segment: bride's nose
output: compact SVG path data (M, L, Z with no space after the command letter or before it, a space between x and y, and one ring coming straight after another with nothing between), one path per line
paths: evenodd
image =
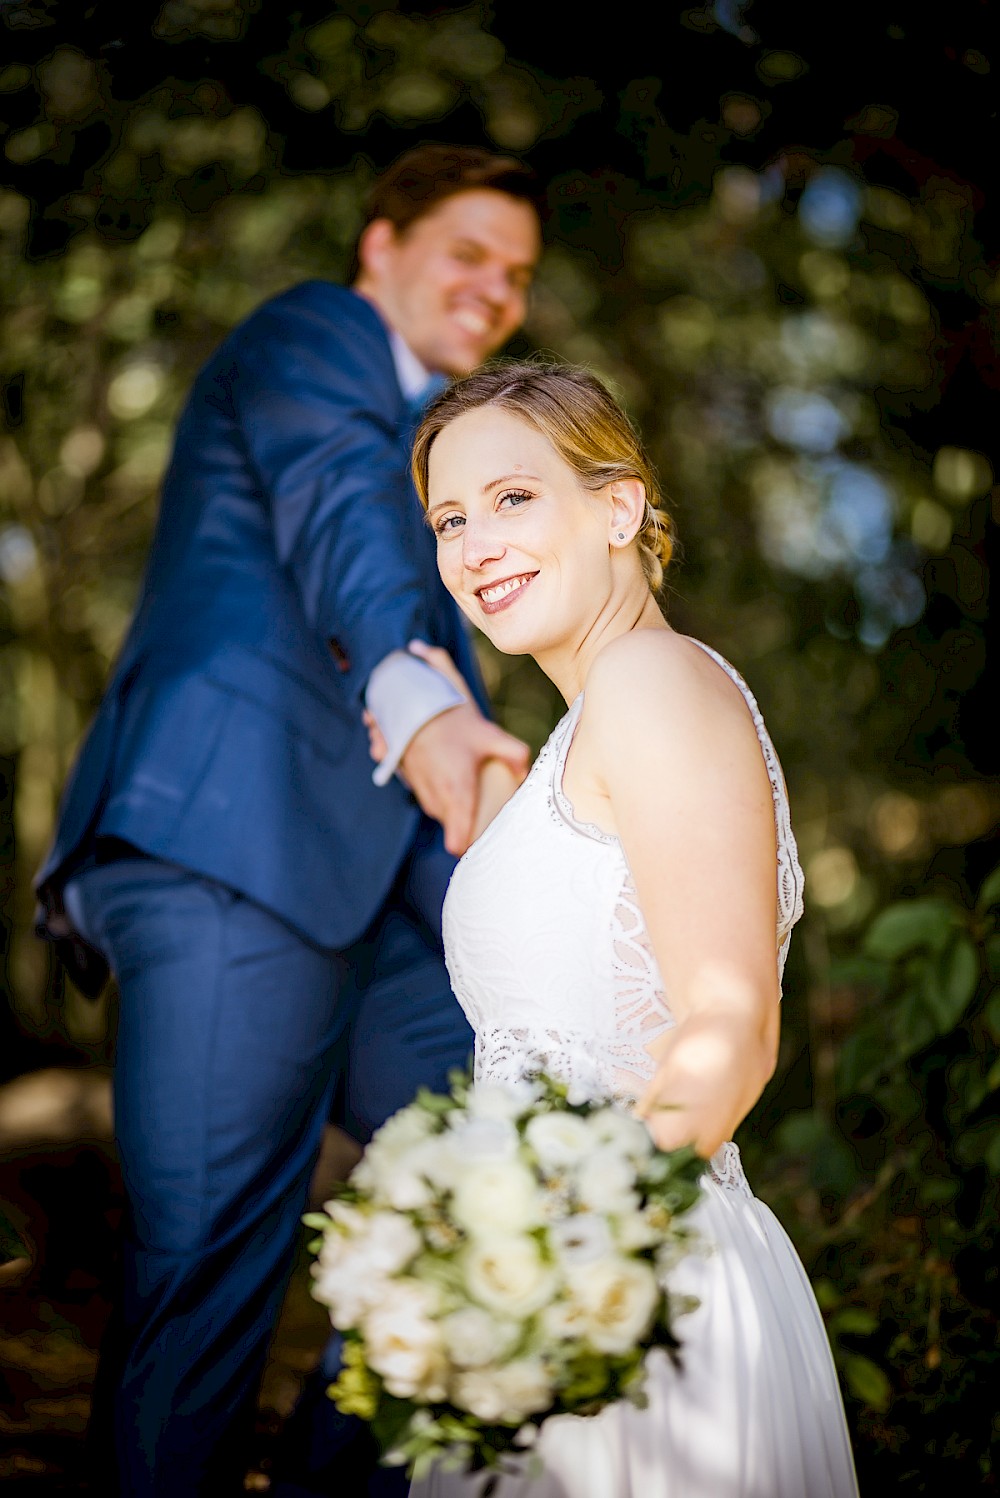
M502 558L506 549L495 523L491 520L474 520L467 516L463 534L463 562L467 569L476 571Z

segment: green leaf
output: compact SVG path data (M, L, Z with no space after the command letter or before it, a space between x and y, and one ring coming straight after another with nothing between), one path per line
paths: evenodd
M940 1033L946 1033L958 1023L976 991L979 978L979 959L977 951L970 939L963 934L946 949L938 963L926 965L922 977L923 993Z
M942 899L929 898L891 904L876 916L865 935L863 946L866 955L893 961L910 952L923 949L938 951L944 947L956 922L956 911L952 905Z
M451 1112L455 1107L455 1102L450 1096L435 1093L425 1086L421 1086L418 1091L414 1103L409 1106L417 1106L435 1116L441 1116Z
M883 1036L875 1026L866 1026L848 1036L841 1047L838 1062L838 1091L843 1095L861 1091L870 1086L880 1072L886 1060L886 1050Z
M983 1162L993 1173L1000 1174L1000 1122L991 1118L964 1130L957 1137L954 1144L955 1157L963 1166L971 1166Z
M814 1281L813 1288L817 1302L823 1311L830 1311L835 1309L840 1302L840 1292L834 1282L827 1278L821 1278Z
M983 1156L985 1163L992 1174L1000 1176L1000 1127L996 1127L992 1137L987 1144Z
M892 1391L888 1376L883 1369L866 1357L855 1353L845 1353L842 1358L844 1376L851 1393L864 1404L875 1411L884 1413L891 1403Z
M1000 1044L1000 987L991 993L986 1002L984 1010L985 1021L993 1039Z
M945 967L945 991L954 1015L954 1021L961 1017L976 992L980 971L979 955L973 942L968 936L961 934L947 956Z
M895 1048L891 1061L896 1062L904 1060L919 1050L937 1035L938 1029L925 997L922 993L907 991L896 1001L891 1016L891 1023L895 1041Z
M31 1257L30 1252L19 1232L14 1225L0 1204L0 1264Z
M977 912L984 913L1000 903L1000 864L986 878L981 887L977 901Z
M960 1182L953 1178L927 1176L923 1178L920 1183L919 1192L921 1200L928 1205L939 1205L945 1202L953 1200L960 1188Z
M416 1408L413 1402L396 1398L383 1392L376 1415L370 1422L372 1433L382 1452L388 1451L401 1442Z
M820 1147L826 1136L826 1125L821 1115L812 1111L798 1111L787 1115L778 1128L779 1147L782 1151L794 1156L810 1156Z
M1000 934L995 934L987 937L984 945L985 949L987 968L991 976L1000 980Z
M880 1324L878 1319L874 1314L862 1307L852 1307L848 1306L835 1313L829 1323L831 1332L838 1335L845 1334L866 1336L871 1335L878 1330Z

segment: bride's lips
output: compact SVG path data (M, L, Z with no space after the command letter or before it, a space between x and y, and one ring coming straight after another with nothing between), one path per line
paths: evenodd
M485 585L475 591L484 613L494 614L503 610L512 605L523 593L537 575L537 571L513 575Z

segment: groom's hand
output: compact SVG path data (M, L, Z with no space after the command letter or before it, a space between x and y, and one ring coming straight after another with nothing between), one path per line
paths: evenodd
M429 721L414 735L401 759L400 768L423 811L442 824L446 849L457 857L463 854L473 839L477 807L480 795L480 773L485 762L495 759L507 765L518 783L528 771L529 747L485 718L471 701L448 710Z

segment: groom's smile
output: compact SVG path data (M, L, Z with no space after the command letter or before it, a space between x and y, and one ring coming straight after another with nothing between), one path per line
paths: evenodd
M370 299L427 369L451 375L465 375L498 350L524 321L528 291L540 252L540 229L537 213L529 204L497 189L470 189L449 197L401 232L385 219L371 222L360 241L361 272L354 289Z

